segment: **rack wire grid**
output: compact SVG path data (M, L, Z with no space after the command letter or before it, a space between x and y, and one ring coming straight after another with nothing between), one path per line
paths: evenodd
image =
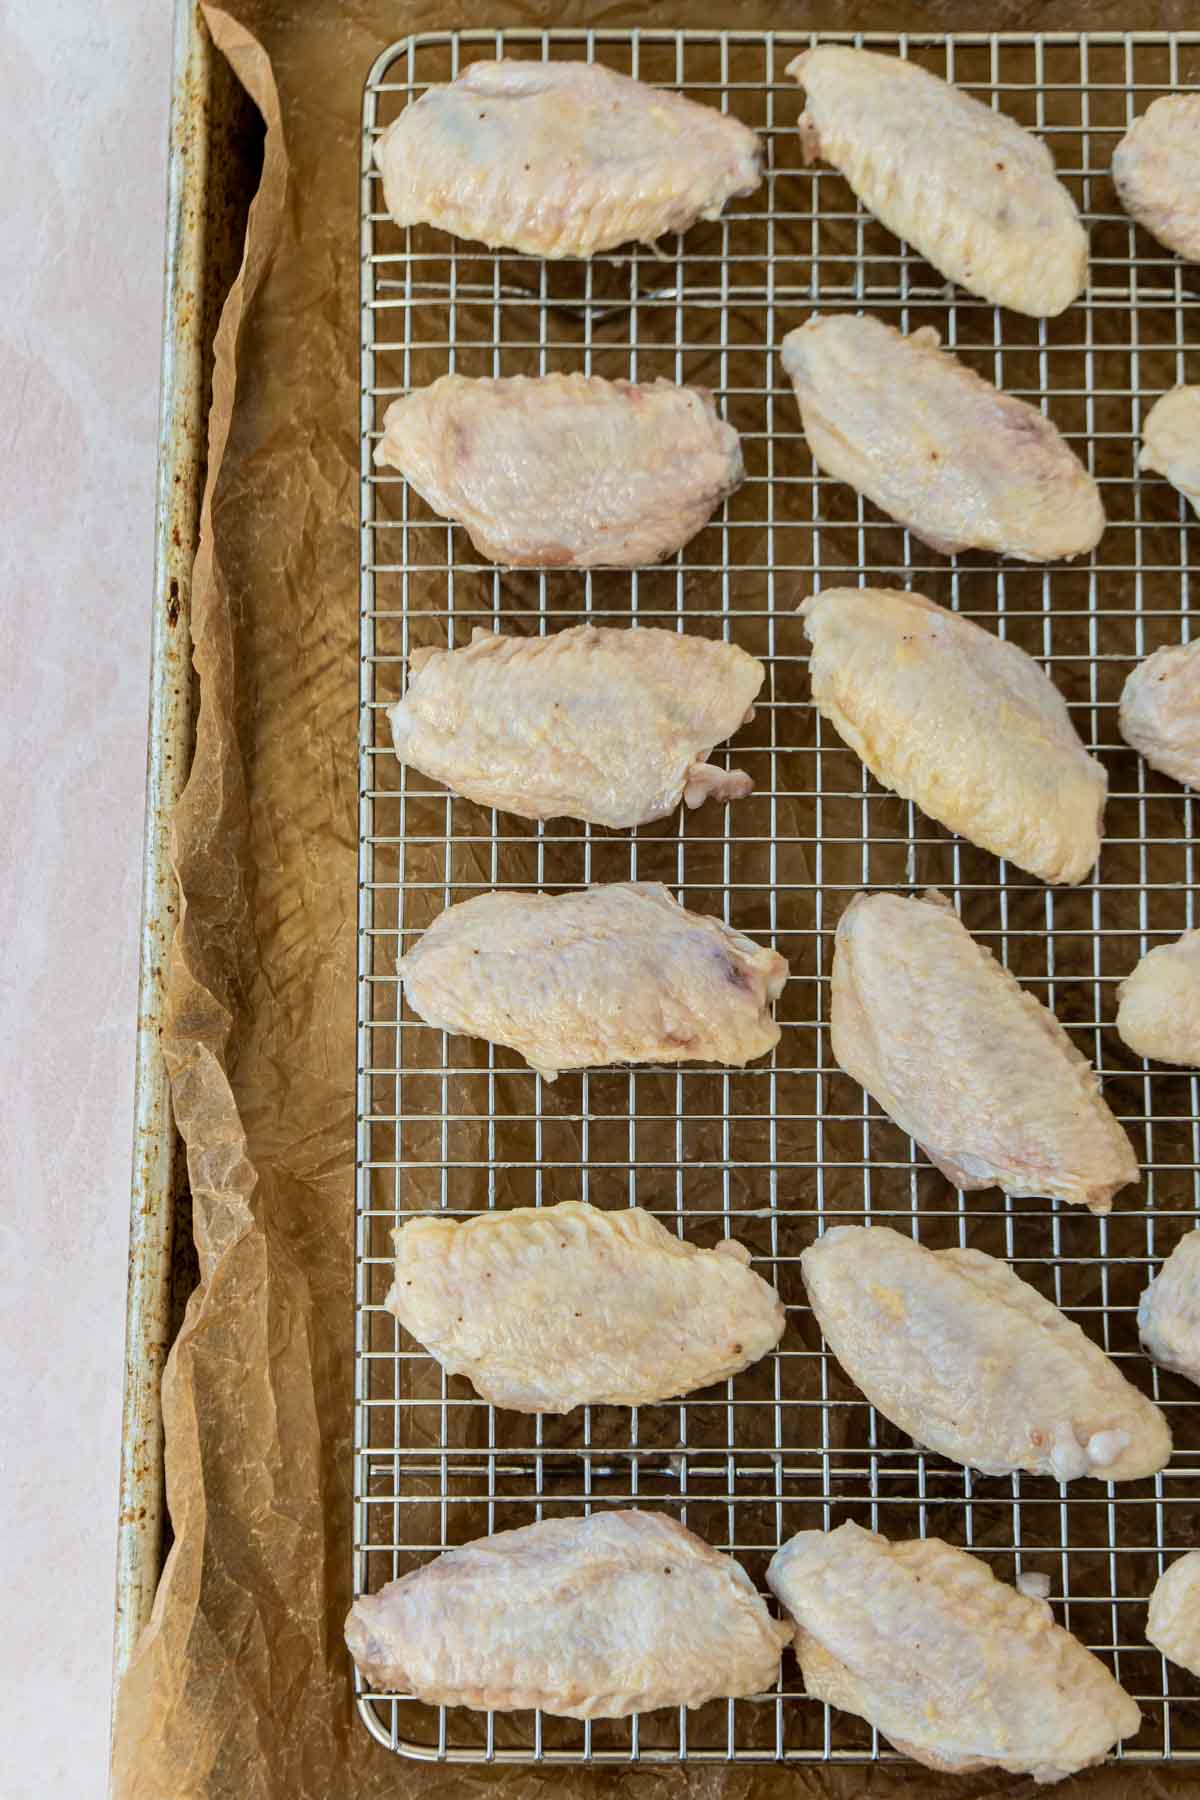
M856 1519L893 1537L933 1533L984 1555L999 1576L1048 1575L1056 1616L1106 1661L1141 1704L1143 1729L1117 1753L1130 1762L1200 1757L1200 1685L1145 1642L1145 1598L1166 1563L1197 1541L1200 1401L1138 1352L1137 1295L1197 1215L1200 1130L1196 1076L1143 1063L1113 1029L1116 985L1143 952L1195 923L1194 800L1128 750L1117 735L1117 696L1134 659L1189 634L1191 549L1198 529L1171 487L1135 473L1141 419L1156 394L1200 372L1197 274L1143 235L1118 208L1108 170L1117 138L1156 96L1196 81L1200 34L823 35L915 59L1045 136L1091 230L1090 288L1059 320L1030 321L954 289L864 212L836 171L803 168L795 125L803 101L784 65L816 38L796 33L501 29L414 35L381 56L366 85L362 169L362 578L355 1593L369 1592L455 1543L536 1520L623 1505L663 1509L738 1558L761 1585L767 1559L794 1530ZM729 1382L676 1403L540 1418L493 1409L441 1369L383 1308L399 1218L566 1200L642 1206L700 1245L735 1234L786 1301L789 1325L777 1352ZM541 634L584 620L665 626L734 639L768 666L762 704L727 752L757 780L753 797L620 834L563 821L535 825L458 799L395 762L383 709L401 692L409 647L466 643L474 626ZM860 888L924 889L946 890L971 928L1064 1021L1138 1145L1144 1176L1105 1219L1046 1201L956 1192L832 1061L827 1026L832 936L842 909ZM798 1255L830 1223L885 1221L934 1247L966 1243L1007 1258L1167 1409L1177 1450L1161 1476L1119 1485L980 1476L920 1450L868 1407L824 1350L799 1277ZM552 264L390 224L369 158L373 141L406 103L477 59L593 59L734 113L763 134L768 164L761 191L658 249ZM628 878L665 880L691 908L719 915L790 957L777 1051L746 1070L641 1067L566 1073L551 1087L510 1052L430 1029L403 1008L396 958L445 906L492 887L557 889ZM810 703L797 602L828 582L910 585L1026 648L1050 671L1112 778L1105 845L1094 877L1056 892L948 834L875 784ZM497 569L370 456L388 400L447 371L496 376L580 369L608 376L702 383L742 434L747 480L673 562L634 571ZM1049 411L1100 480L1110 524L1089 560L1044 569L932 552L812 464L777 353L782 336L817 309L869 310L907 329L931 323L972 368ZM806 1698L789 1652L776 1691L751 1699L596 1723L430 1708L402 1694L358 1692L365 1723L392 1750L447 1762L872 1761L894 1754L862 1721Z

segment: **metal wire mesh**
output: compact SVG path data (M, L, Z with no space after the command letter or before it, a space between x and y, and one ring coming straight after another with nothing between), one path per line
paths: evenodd
M1136 230L1117 206L1107 169L1118 135L1156 96L1196 81L1200 34L856 37L848 40L916 59L1041 132L1091 226L1091 286L1060 320L1027 321L954 290L859 208L837 173L803 169L795 129L801 96L782 71L808 34L526 29L426 34L398 43L378 61L366 86L363 141L362 570L355 1593L371 1591L449 1545L536 1519L628 1503L666 1509L761 1578L770 1553L796 1529L854 1518L896 1537L933 1533L985 1554L998 1574L1047 1573L1057 1617L1109 1662L1144 1710L1125 1759L1200 1758L1200 1686L1144 1642L1145 1597L1171 1555L1197 1542L1195 1391L1139 1355L1134 1316L1139 1291L1197 1214L1200 1123L1196 1077L1141 1063L1112 1030L1116 985L1145 950L1195 923L1194 801L1122 746L1115 705L1132 660L1189 634L1189 557L1198 529L1166 483L1134 478L1139 423L1157 393L1199 373L1196 274ZM399 1215L566 1200L642 1205L698 1243L736 1234L788 1303L789 1327L778 1352L741 1376L684 1403L538 1419L492 1409L440 1369L382 1308ZM757 780L753 798L622 834L560 821L537 826L463 802L396 764L382 710L401 690L410 645L466 643L475 625L533 634L583 621L659 623L734 639L767 663L763 703L733 752ZM968 924L1066 1023L1142 1153L1144 1179L1105 1220L1045 1202L956 1193L832 1061L825 1023L833 928L854 891L936 884L952 896ZM1161 1477L1125 1485L983 1478L919 1451L863 1403L824 1351L799 1280L798 1254L831 1221L888 1221L934 1247L964 1242L1009 1258L1167 1408L1177 1453ZM426 86L499 55L596 59L733 112L764 135L769 165L761 192L653 251L551 265L389 223L369 160L373 138ZM403 1009L396 957L443 907L489 887L550 887L632 878L667 880L690 907L720 914L791 958L778 1051L746 1071L644 1068L565 1074L552 1088L508 1052L431 1030ZM953 838L877 786L810 705L797 601L824 582L914 585L1041 657L1112 776L1106 844L1093 880L1058 893ZM579 368L608 376L700 382L743 435L747 482L676 560L648 571L496 570L370 455L389 398L446 372L503 375ZM812 465L776 350L815 306L869 310L907 329L932 323L975 369L1047 408L1101 481L1110 527L1088 562L1044 570L932 553ZM777 1693L596 1724L440 1709L359 1689L362 1717L393 1750L452 1761L873 1760L894 1755L864 1723L805 1698L790 1654Z

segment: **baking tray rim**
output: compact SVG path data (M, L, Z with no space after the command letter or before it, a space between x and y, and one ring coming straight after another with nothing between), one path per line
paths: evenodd
M151 623L146 790L142 862L138 1007L134 1071L134 1114L112 1672L112 1723L120 1685L141 1632L149 1620L160 1573L166 1513L160 1383L171 1339L175 1205L184 1175L185 1151L176 1128L162 1043L168 963L179 910L171 847L173 813L190 771L193 742L193 679L191 665L190 584L198 527L207 419L203 378L211 89L214 49L197 0L175 0L168 143L153 596Z

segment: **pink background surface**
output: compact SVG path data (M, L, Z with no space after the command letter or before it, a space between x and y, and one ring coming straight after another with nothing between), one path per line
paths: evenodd
M0 0L0 396L0 942L0 1224L6 1302L0 1307L0 1568L0 1788L5 1800L92 1800L106 1791L142 828L172 5L166 0Z

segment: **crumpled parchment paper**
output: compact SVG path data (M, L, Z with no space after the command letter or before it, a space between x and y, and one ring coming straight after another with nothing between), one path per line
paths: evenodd
M247 235L245 262L220 323L210 429L210 469L192 606L200 711L194 769L175 826L182 913L171 976L168 1045L177 1120L187 1142L201 1274L163 1384L169 1501L175 1539L150 1623L119 1697L114 1777L117 1800L369 1800L386 1795L579 1795L624 1787L651 1798L1027 1794L1033 1783L1001 1776L943 1779L913 1767L460 1771L398 1760L374 1743L355 1715L342 1629L350 1595L358 559L358 137L362 80L380 49L410 30L497 23L973 29L1186 26L1186 6L960 4L777 6L743 0L611 5L373 0L234 0L206 14L215 38L267 121L265 164ZM1197 1780L1186 1772L1112 1765L1075 1781L1071 1792L1107 1797L1168 1794Z

